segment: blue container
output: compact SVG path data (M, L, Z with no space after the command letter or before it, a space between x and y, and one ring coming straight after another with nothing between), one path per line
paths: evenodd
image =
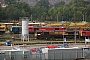
M11 46L11 43L10 42L6 42L6 46Z
M21 32L21 26L12 26L12 33L17 34Z

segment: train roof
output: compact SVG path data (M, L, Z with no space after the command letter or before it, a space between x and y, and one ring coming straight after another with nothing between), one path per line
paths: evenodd
M29 27L40 28L67 28L64 26L56 27L48 26L27 26ZM23 27L21 26L11 26L14 27Z
M23 27L21 26L11 26L14 27Z
M12 24L10 25L15 24L20 24L18 23L0 23L1 24Z
M64 31L62 32L67 32L67 30L36 30L36 32L61 32Z
M33 25L42 24L46 24L44 23L27 23L32 25L35 24Z
M63 26L58 27L48 26L42 26L39 28L67 28ZM37 26L37 28L38 28L38 27Z

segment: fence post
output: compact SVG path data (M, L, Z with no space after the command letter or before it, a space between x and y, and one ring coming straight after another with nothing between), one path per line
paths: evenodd
M54 54L54 60L55 60L55 52Z
M63 51L62 53L62 60L63 60Z

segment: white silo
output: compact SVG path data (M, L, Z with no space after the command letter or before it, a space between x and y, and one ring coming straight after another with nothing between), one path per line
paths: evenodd
M23 17L22 20L22 39L24 43L24 40L28 40L29 42L29 38L28 25L29 19L27 17Z

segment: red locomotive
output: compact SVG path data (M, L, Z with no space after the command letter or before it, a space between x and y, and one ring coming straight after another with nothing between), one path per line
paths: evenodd
M34 35L39 39L53 39L62 38L60 39L64 38L62 37L70 39L74 39L75 36L75 34L77 39L81 38L90 37L90 31L80 30L75 30L77 31L73 30L61 30L47 31L37 30L37 33Z
M75 31L73 29L72 31L70 30L71 31L65 30L60 30L48 31L44 31L40 30L42 31L38 30L37 31L35 35L38 39L52 39L50 40L54 39L63 38L63 36L66 38L74 38L75 34ZM76 31L76 36L79 37L79 31Z
M80 36L85 37L90 37L90 31L82 30L79 31L80 35Z
M42 31L48 31L61 30L66 30L66 27L50 27L52 26L48 27L44 26L46 27L40 27L28 26L30 35L32 32L34 34L37 30Z

